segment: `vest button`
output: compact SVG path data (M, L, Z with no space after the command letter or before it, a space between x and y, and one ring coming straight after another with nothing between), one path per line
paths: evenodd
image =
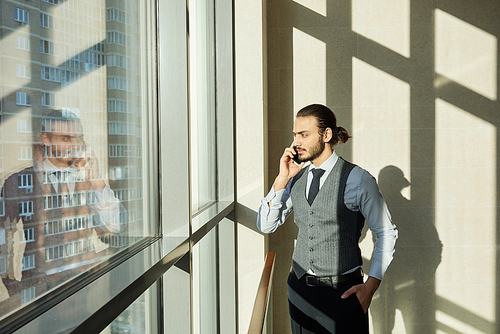
M310 215L313 215L315 213L312 211L310 211Z
M311 236L308 238L311 240L313 240L313 237Z
M315 262L311 260L310 263L313 264Z
M313 248L310 248L311 253L313 250Z
M313 224L309 224L309 227L313 227L314 225Z

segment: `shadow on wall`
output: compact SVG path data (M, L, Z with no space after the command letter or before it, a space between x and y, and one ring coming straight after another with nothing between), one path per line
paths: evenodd
M422 332L422 326L429 326L426 332L430 333L435 332L434 324L436 305L435 282L435 272L441 261L442 245L431 216L419 213L412 202L402 195L402 190L410 185L403 172L395 166L386 166L380 172L378 178L379 188L385 199L399 232L395 256L385 276L381 286L374 297L370 311L372 317L375 333L394 333L397 309L401 314L406 333L415 333ZM371 265L371 261L364 259L365 265L368 272Z
M394 0L372 1L357 0L347 1L267 0L268 131L269 141L269 181L277 175L279 158L292 139L290 124L296 111L306 104L323 102L334 111L339 121L355 138L338 147L338 154L370 171L380 171L379 184L400 233L395 256L371 309L375 333L497 333L500 316L500 286L498 282L500 263L498 244L500 239L498 195L500 191L498 168L500 162L499 109L500 86L498 82L500 25L500 2L493 0L474 2L461 0L439 1ZM276 270L274 295L275 332L286 333L288 317L286 299L277 284L286 276L293 250L295 226L289 222L269 238L270 250L277 252L277 265L283 264L283 274ZM401 190L409 186L402 169L411 181L411 200L402 196ZM481 294L464 291L472 284L482 285Z

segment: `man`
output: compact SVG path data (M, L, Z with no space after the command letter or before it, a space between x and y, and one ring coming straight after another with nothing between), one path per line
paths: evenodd
M7 178L2 188L3 199L5 203L5 213L0 218L0 229L5 232L5 244L0 246L0 257L6 259L6 271L0 280L0 316L40 295L73 277L115 253L119 249L110 247L112 238L128 227L126 210L106 180L99 176L97 159L84 139L82 125L77 116L70 117L59 110L52 110L42 118L33 118L35 132L33 150L33 166L14 173Z
M292 333L368 333L368 307L393 256L397 232L375 180L368 172L338 157L333 148L339 142L345 143L350 137L345 129L337 126L335 115L326 106L314 104L305 107L298 112L294 125L294 138L293 147L286 148L280 160L280 171L269 194L263 199L258 216L258 228L265 233L272 233L282 224L293 210L295 214L295 221L299 228L292 264L292 269L288 279L288 296ZM367 280L363 283L361 252L358 245L365 219L368 226L377 236L372 266Z

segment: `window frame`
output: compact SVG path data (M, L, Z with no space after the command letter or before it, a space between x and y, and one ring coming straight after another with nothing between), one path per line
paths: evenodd
M121 252L103 262L77 278L72 279L56 290L34 301L0 322L1 327L8 330L23 328L28 331L34 320L50 318L50 314L64 308L67 303L84 296L93 300L98 297L98 284L103 281L113 281L112 276L119 275L122 268L137 270L139 279L131 280L115 295L102 305L96 306L89 317L74 329L74 333L83 333L109 322L149 287L160 279L166 271L190 254L191 248L234 211L234 164L219 165L222 160L222 154L217 154L218 167L217 172L217 201L193 217L189 202L189 158L182 155L178 164L160 164L161 159L167 159L171 152L167 152L162 156L162 147L169 147L172 134L178 134L178 142L182 143L176 150L188 152L189 134L189 126L187 66L185 62L187 50L187 25L178 24L179 20L187 23L186 12L186 1L175 1L169 2L153 2L148 5L159 7L146 14L151 15L157 12L166 13L160 21L156 15L139 23L159 31L159 55L160 59L156 59L156 49L148 50L151 64L141 64L152 76L152 87L142 87L142 94L147 100L148 108L142 110L145 124L142 130L142 139L151 147L142 149L143 158L150 162L141 170L149 190L144 192L144 196L149 197L149 207L158 208L158 212L154 211L144 210L144 219L160 222L163 236L147 238L129 248L129 252ZM216 111L224 109L223 113L217 113L217 125L231 125L228 129L217 128L224 134L217 138L218 149L232 157L234 152L233 108L234 98L232 87L225 93L229 95L229 105L222 108L217 104ZM187 222L186 226L188 233L184 239L173 246L169 244L172 240L168 234L171 222L178 219ZM158 77L168 78L170 74L180 74L180 80L164 80L160 86L154 77L158 70ZM183 50L176 55L164 51L179 43ZM180 184L179 193L173 194L167 191L160 192L159 189L170 189ZM194 233L190 232L193 220L199 220L199 229ZM168 25L177 30L170 36L166 33ZM180 196L180 202L168 201L173 195ZM180 66L172 66L178 59L183 59ZM158 186L157 175L163 175ZM57 4L57 0L52 0L52 4ZM177 110L173 115L169 110ZM139 171L132 174L137 177ZM86 249L90 249L89 240ZM149 264L144 268L144 261ZM155 194L161 194L161 199ZM218 70L221 64L217 63Z
M16 7L14 7L14 20L23 24L29 24L29 11L27 10Z

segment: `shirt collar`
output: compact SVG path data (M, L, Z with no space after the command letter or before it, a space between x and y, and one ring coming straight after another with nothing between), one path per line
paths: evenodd
M44 159L43 164L43 169L46 171L54 172L55 171L62 170L60 169L51 163L49 159Z
M313 169L320 168L325 170L325 174L328 174L332 170L339 158L339 157L334 150L332 154L326 161L325 161L319 166L317 167L313 164L311 163L309 170L310 173Z

